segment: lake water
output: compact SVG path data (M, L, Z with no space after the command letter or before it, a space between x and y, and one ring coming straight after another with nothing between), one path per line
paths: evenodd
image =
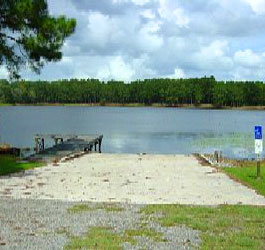
M248 157L254 157L254 137L253 133L255 125L265 125L265 111L259 111L211 110L164 108L134 108L112 107L34 107L13 106L9 107L0 107L0 141L22 147L34 147L33 136L38 133L81 134L104 134L102 149L103 152L114 153L138 153L142 152L151 153L186 154L198 152L201 153L211 153L215 150L222 150L226 156L243 158Z

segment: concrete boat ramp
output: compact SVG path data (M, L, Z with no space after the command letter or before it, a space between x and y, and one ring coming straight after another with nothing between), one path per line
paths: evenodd
M69 161L62 161L57 164L52 163L44 167L0 178L0 198L11 198L50 199L68 201L116 202L121 202L141 204L183 204L206 205L231 204L265 205L265 198L246 186L232 180L223 173L217 172L214 168L207 166L202 166L194 156L178 155L158 155L126 154L106 154L90 153L78 158L73 159Z

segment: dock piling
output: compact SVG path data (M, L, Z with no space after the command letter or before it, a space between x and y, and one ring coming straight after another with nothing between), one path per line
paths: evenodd
M99 153L101 153L101 147L102 139L103 138L99 139Z

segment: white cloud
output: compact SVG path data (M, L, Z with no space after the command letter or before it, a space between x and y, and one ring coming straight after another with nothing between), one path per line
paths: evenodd
M228 70L232 68L233 64L233 63L232 59L228 56L229 50L229 46L227 41L223 41L217 40L207 45L201 46L201 47L200 51L194 54L194 61L198 66L200 68L204 70L213 71L217 69L222 70Z
M176 79L185 78L185 74L183 70L180 68L175 68L174 70L174 74L168 76L169 78Z
M265 0L243 0L245 1L250 5L253 11L259 14L264 14L265 12Z
M185 15L183 9L179 8L176 8L173 12L175 19L176 17L176 22L179 27L183 28L183 27L187 28L189 23L189 19L188 16Z
M145 18L150 19L154 19L156 17L154 11L150 9L146 9L140 12L141 16L143 16Z
M201 48L201 56L206 57L210 57L214 58L218 57L222 57L224 54L228 49L228 42L226 41L222 41L218 40L213 42L207 46Z
M107 16L97 12L95 13L91 13L89 16L89 22L88 27L87 34L83 34L90 37L94 44L98 46L103 47L107 44L110 38L113 31L112 28L112 20Z
M172 23L171 25L175 23L176 24L181 28L185 27L186 29L188 26L189 22L189 18L184 12L184 10L176 5L176 2L168 0L160 0L160 7L158 11L161 17L171 22Z
M103 67L98 72L97 77L102 80L114 79L115 80L122 80L126 82L128 82L132 80L132 77L135 73L134 69L128 64L126 64L121 56L116 56L118 57L114 57L109 63L109 64Z
M236 63L242 66L247 67L260 67L262 63L263 65L265 62L265 58L263 54L260 55L255 53L250 49L245 49L247 50L241 51L241 50L236 52L234 56L234 59Z
M154 22L150 22L145 25L139 30L139 34L137 37L137 41L136 41L140 49L146 53L147 52L151 52L155 50L156 50L163 45L163 38L160 36L156 34L156 32L159 28L159 24Z
M150 0L133 0L131 1L137 5L140 5L141 6L146 4L150 2Z
M247 49L243 51L237 51L234 55L234 59L236 66L234 70L233 75L234 79L241 80L246 80L253 79L253 75L255 76L254 80L260 79L264 80L265 76L265 53L261 53L259 54L254 52L250 49Z
M68 38L63 48L64 56L62 62L47 64L39 77L26 71L23 76L34 79L79 78L98 78L106 80L113 79L128 81L138 79L157 77L200 77L206 75L215 75L217 79L247 79L264 80L265 74L264 58L265 22L265 0L225 0L219 1L215 0L207 1L201 0L191 1L169 0L101 0L94 1L80 0L63 0L59 3L52 0L47 1L53 14L58 15L64 14L77 19L77 26L75 34ZM5 76L6 72L0 71L0 75Z

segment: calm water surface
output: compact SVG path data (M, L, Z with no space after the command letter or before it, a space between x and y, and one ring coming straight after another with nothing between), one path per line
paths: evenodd
M82 134L104 134L102 151L112 153L137 153L141 152L154 153L172 153L176 154L181 153L187 154L197 152L211 153L215 150L222 150L225 155L232 157L253 157L254 143L253 135L254 125L265 125L265 111L208 110L167 108L133 108L111 107L31 107L16 106L12 107L0 107L0 141L23 147L33 147L33 137L35 133Z

